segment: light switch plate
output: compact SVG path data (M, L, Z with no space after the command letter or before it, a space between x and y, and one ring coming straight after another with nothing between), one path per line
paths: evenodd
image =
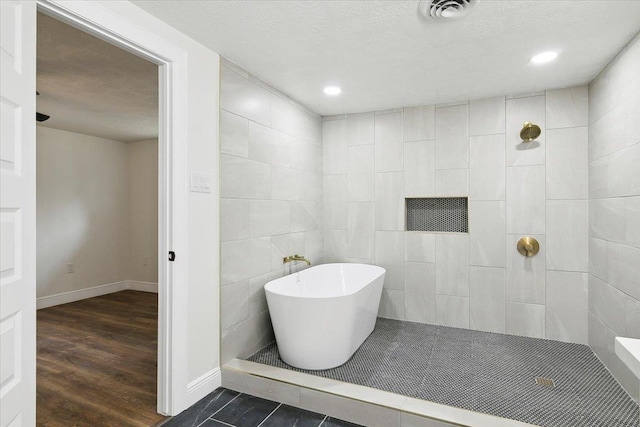
M211 174L204 173L198 172L191 172L191 183L190 188L191 192L212 193L212 188L211 188L213 180Z

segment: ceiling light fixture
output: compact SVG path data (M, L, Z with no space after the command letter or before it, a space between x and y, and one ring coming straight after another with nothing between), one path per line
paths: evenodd
M557 52L553 51L545 51L547 52L543 52L536 55L531 58L530 62L535 65L539 65L551 62L552 61L557 58L558 54Z
M326 95L335 96L340 94L341 93L341 89L339 87L333 86L328 86L324 88L324 92Z

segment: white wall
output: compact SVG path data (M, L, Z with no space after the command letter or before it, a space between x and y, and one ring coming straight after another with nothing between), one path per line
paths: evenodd
M222 360L248 356L274 339L263 289L265 283L290 272L292 267L302 269L305 263L283 265L283 257L296 254L305 255L314 265L322 263L322 172L321 119L276 90L231 63L223 61L221 84L221 161L222 197L221 201L222 293Z
M601 360L634 398L638 398L638 380L614 353L614 336L640 337L640 173L638 169L640 162L640 36L636 36L589 86L589 95L590 253L589 300L589 344Z
M157 283L158 279L158 141L154 139L134 142L126 144L128 166L127 170L128 178L128 205L129 253L128 280L152 283Z
M38 126L36 135L37 187L37 297L40 298L127 280L130 246L128 208L128 156L126 143ZM75 273L67 273L67 263L74 263Z
M384 317L575 342L587 343L588 196L587 159L587 87L580 87L535 93L324 118L323 127L324 171L324 262L373 262L388 269L379 314ZM443 196L469 196L469 234L405 232L404 197L438 197ZM537 237L542 249L536 257L526 259L515 250L518 238L529 235ZM524 145L518 135L525 120L540 124L543 134L534 142Z

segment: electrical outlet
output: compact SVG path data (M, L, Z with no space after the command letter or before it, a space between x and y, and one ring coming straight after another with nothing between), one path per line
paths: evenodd
M74 264L72 263L68 263L67 266L67 273L74 273Z

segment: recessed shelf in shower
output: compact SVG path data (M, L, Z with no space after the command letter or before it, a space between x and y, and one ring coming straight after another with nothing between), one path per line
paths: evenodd
M406 231L437 232L468 233L468 197L430 197L428 198L406 198Z

